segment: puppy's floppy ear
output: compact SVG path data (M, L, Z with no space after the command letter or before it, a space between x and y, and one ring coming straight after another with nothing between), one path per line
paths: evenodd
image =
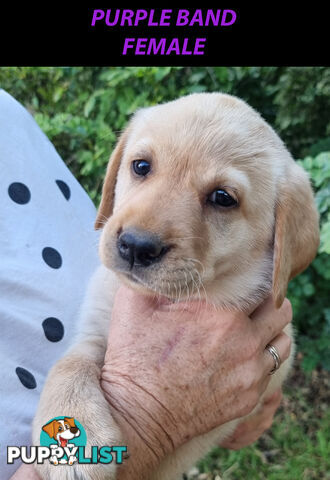
M52 421L42 427L42 430L46 432L49 436L51 438L53 438L55 433L55 423L57 423L57 421L55 420Z
M306 172L291 159L286 178L281 180L281 185L278 192L276 214L274 246L273 291L273 297L277 308L279 308L283 302L286 294L288 283L292 278L304 270L312 261L316 254L319 243L319 216L314 203L313 194Z
M105 179L103 184L101 202L98 210L97 217L95 223L95 229L99 229L103 227L107 219L111 216L113 209L114 198L115 188L117 177L118 172L126 141L128 136L128 129L126 129L120 138L110 158L107 169Z
M76 427L75 422L73 417L65 417L64 420L64 422L68 423L70 426L71 427L75 427L75 425Z

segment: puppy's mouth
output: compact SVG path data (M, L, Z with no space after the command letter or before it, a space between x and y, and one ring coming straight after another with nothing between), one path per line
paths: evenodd
M174 248L179 246L168 241L160 240L160 237L143 231L131 228L124 231L119 230L118 235L112 237L111 242L105 245L100 251L105 253L101 259L106 266L120 277L123 282L129 287L147 295L166 298L170 301L179 302L187 299L201 298L204 288L202 277L203 273L199 271L201 263L196 259L183 256L185 252Z
M143 274L141 275L137 272L118 269L117 271L131 288L137 288L140 292L141 290L148 294L152 294L158 296L160 301L170 303L175 303L186 300L188 298L194 299L196 294L200 299L202 287L198 280L192 277L192 281L188 281L187 275L184 276L184 279L177 278L171 279L167 277L163 279L156 274L155 277L153 275L149 278Z
M154 293L158 293L155 288L152 288L152 287L149 283L133 272L131 271L121 270L117 270L117 273L121 274L128 282L133 284L133 285L142 287L147 290Z
M59 438L61 446L62 447L64 448L64 446L65 448L68 442L68 439L66 439L60 436Z

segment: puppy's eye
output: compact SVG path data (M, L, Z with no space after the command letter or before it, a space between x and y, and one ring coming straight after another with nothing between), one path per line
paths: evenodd
M67 424L65 424L66 429L70 429L70 426Z
M58 431L62 431L64 429L60 426L59 425Z
M134 173L140 176L145 176L150 172L151 168L151 163L145 160L136 160L132 162L132 166Z
M222 189L218 189L211 193L208 197L208 199L209 203L223 207L231 207L237 205L237 201L232 197L224 190Z

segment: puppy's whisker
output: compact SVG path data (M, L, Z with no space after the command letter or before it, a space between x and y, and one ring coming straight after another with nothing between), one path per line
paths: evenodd
M197 264L201 265L202 269L202 274L203 276L205 272L205 268L202 262L194 258L186 257L186 260L190 261L194 263L199 263Z
M198 316L200 314L201 306L202 301L199 287L194 278L193 274L190 270L188 271L192 279L192 281L195 285L197 290L198 296L198 307L197 312Z
M178 291L176 299L176 302L180 302L181 292L181 285L180 281L176 281L177 291Z
M169 299L170 295L170 284L167 280L167 296Z
M199 302L199 306L198 304L199 308L198 312L199 314L202 308L202 305L203 301L200 289L200 285L197 285L198 292Z
M180 302L181 296L181 292L182 294L181 289L181 282L178 282L179 284L180 289L179 290L178 302Z
M199 285L203 285L204 287L201 276L199 271L194 266L193 271L196 272L199 284Z
M157 300L157 299L159 295L158 290L156 289L154 290L153 291L153 295L152 299L153 301Z
M192 271L189 269L187 269L187 271L190 275L192 280L192 282L195 286L198 292L199 292L198 286L194 278Z
M185 276L185 282L187 289L188 292L187 297L188 297L187 299L188 303L190 299L190 291L188 281L187 275L185 269L183 272Z
M178 299L177 283L175 280L174 284L175 290L175 296L174 301L176 302Z
M216 306L213 302L210 302L209 298L207 293L203 282L201 276L199 272L195 267L194 270L197 273L199 280L200 285L203 289L204 294L206 302L211 305L212 305L215 310L218 310Z
M175 295L173 303L171 303L169 309L170 307L170 311L171 311L175 308L174 307L176 300L176 295ZM176 292L177 291L176 282L173 283L173 284L175 288Z

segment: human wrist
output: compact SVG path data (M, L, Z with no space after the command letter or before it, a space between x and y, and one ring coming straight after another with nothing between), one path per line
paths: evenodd
M144 387L140 386L131 379L129 375L123 375L115 372L109 365L105 365L102 370L102 378L101 383L104 394L108 402L113 417L121 431L123 444L127 445L128 457L118 471L118 479L123 480L134 478L138 480L147 480L157 468L163 459L177 447L171 433L176 427L170 412L166 412L166 407L152 394Z

